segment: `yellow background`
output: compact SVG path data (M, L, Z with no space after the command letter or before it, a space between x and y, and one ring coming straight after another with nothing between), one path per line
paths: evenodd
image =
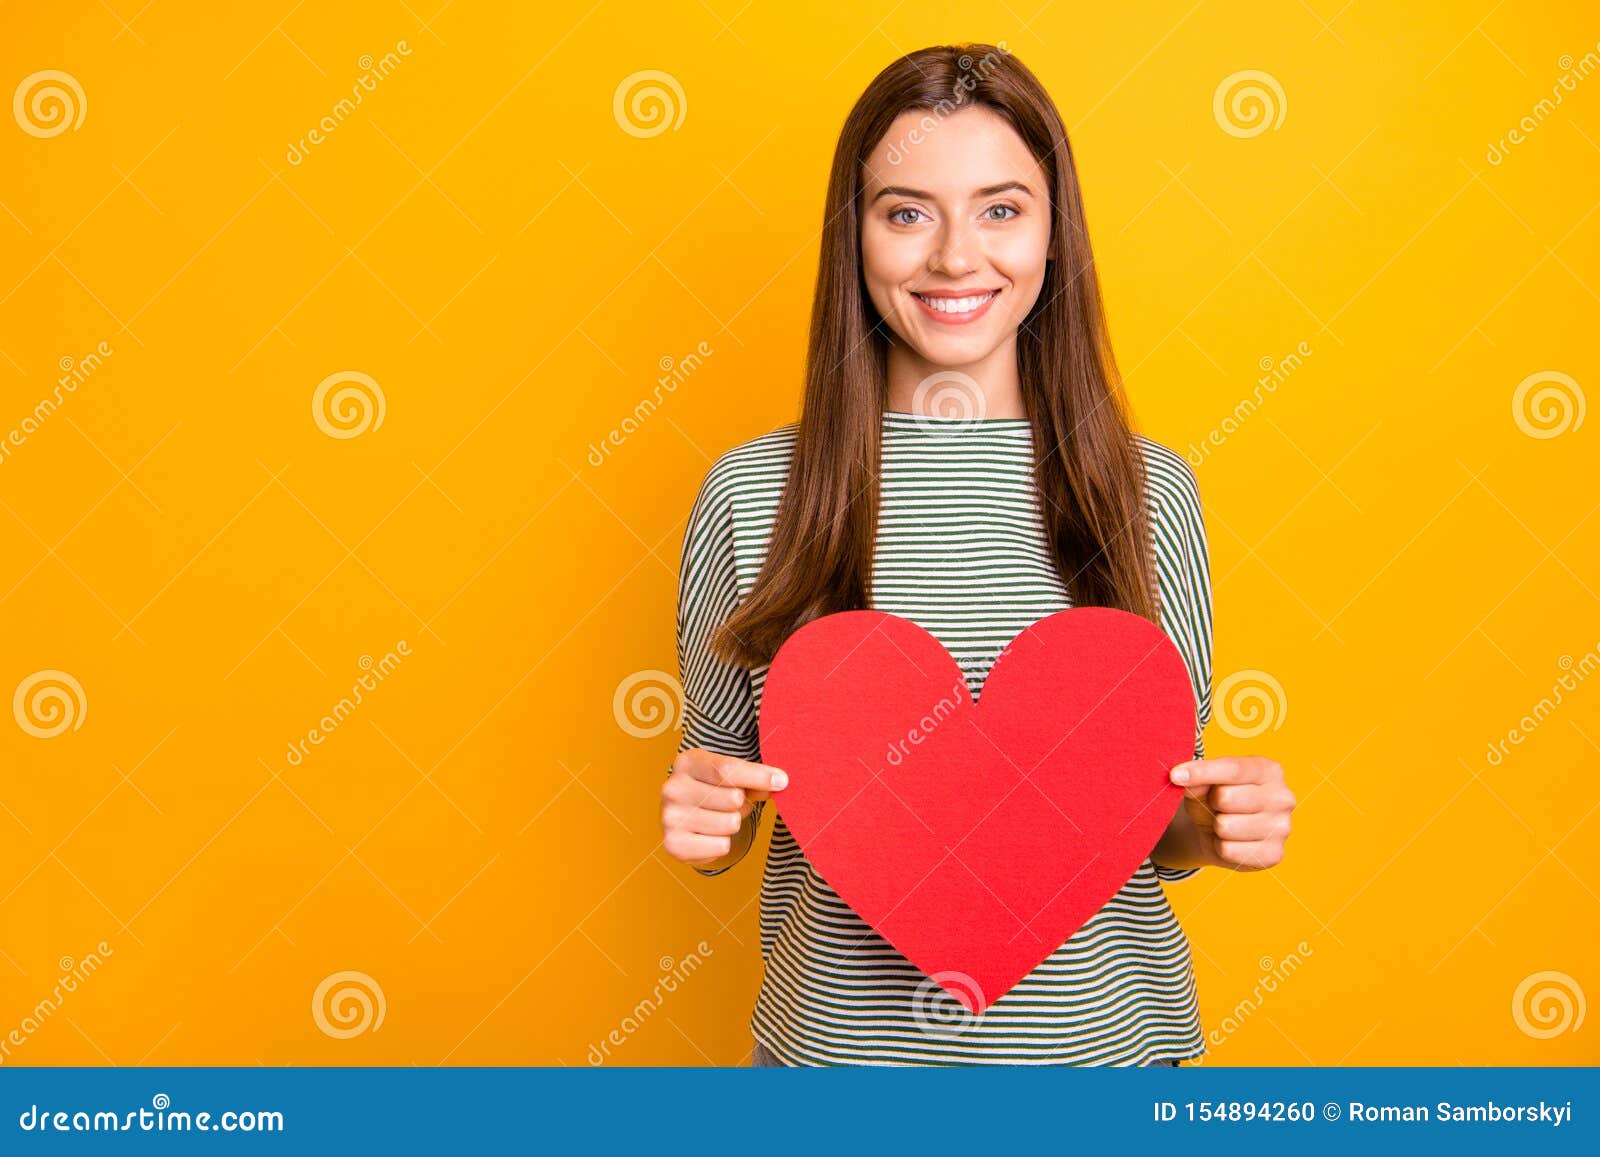
M1587 76L1496 166L1486 155L1600 38L1590 5L1171 4L601 3L542 9L433 0L247 5L113 1L4 7L0 96L46 68L70 72L85 93L82 124L45 139L0 116L0 438L53 391L62 359L114 351L0 466L0 699L38 670L65 670L84 688L78 727L46 740L0 720L0 1037L20 1025L73 962L104 940L112 953L6 1063L588 1063L588 1054L703 940L702 966L610 1052L618 1063L740 1063L759 972L756 857L718 880L697 879L658 850L657 787L679 737L624 731L613 695L635 673L674 669L675 574L689 502L717 453L795 417L826 169L841 118L872 75L900 52L952 39L1002 40L1044 79L1070 126L1121 365L1143 430L1180 450L1206 437L1253 389L1262 364L1307 343L1313 354L1198 466L1215 573L1217 677L1262 670L1284 689L1273 731L1242 741L1212 724L1209 754L1262 752L1280 759L1301 799L1286 863L1261 876L1207 871L1168 890L1192 941L1207 1030L1218 1029L1274 964L1307 943L1300 969L1214 1045L1207 1064L1568 1063L1600 1059L1594 1022L1538 1038L1518 1026L1513 993L1536 972L1565 973L1568 998L1599 993L1600 819L1595 815L1600 683L1584 684L1497 767L1485 752L1600 641L1595 418L1537 438L1513 420L1512 394L1528 376L1557 370L1592 393L1600 379L1600 76ZM382 426L337 439L312 420L313 390L343 370L371 375L386 398ZM326 976L366 972L386 998L382 1026L340 1040L317 1026L311 996ZM624 132L612 104L623 78L650 68L671 73L683 91L681 126L650 137ZM1270 72L1284 91L1282 124L1246 138L1222 130L1212 96L1226 76ZM297 767L287 751L399 640L412 654ZM654 392L661 365L704 343L713 354L597 467L588 453ZM411 52L297 165L286 154L400 40Z

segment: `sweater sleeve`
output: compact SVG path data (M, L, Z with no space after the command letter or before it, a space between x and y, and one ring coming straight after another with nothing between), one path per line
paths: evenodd
M1212 677L1212 597L1208 547L1197 480L1187 460L1164 446L1154 445L1147 463L1160 590L1162 627L1177 644L1188 670L1196 704L1196 723L1193 758L1204 759L1204 730L1211 717ZM1178 869L1155 865L1158 877L1164 881L1179 880L1195 874L1199 868Z
M698 748L753 761L759 760L759 732L749 670L713 655L708 643L714 631L739 605L727 456L715 462L703 481L692 506L685 535L678 584L676 647L684 700L681 751ZM717 875L733 866L750 848L763 806L759 802L734 840L736 860L717 869L695 869L705 876Z

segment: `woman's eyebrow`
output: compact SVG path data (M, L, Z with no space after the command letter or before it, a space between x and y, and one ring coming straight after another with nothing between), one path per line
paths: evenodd
M1032 190L1021 182L1012 180L974 190L977 197L993 196L1008 191L1017 191L1029 196L1033 196ZM885 196L904 196L916 199L932 200L934 195L926 191L897 186L887 186L876 193L872 199L873 203Z

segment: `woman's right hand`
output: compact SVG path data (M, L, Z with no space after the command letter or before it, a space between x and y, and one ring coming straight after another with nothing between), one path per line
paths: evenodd
M733 842L756 803L787 786L787 773L769 766L715 753L699 748L680 751L662 788L663 847L670 855L694 867L704 867L731 854Z

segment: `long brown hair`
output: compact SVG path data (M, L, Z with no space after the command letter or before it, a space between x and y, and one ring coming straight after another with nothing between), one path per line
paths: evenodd
M1112 606L1157 621L1157 592L1144 494L1144 472L1111 348L1072 152L1060 114L1036 76L1002 46L961 44L924 48L892 62L867 87L843 125L831 168L811 322L803 406L787 480L776 514L766 559L749 594L710 640L714 653L749 668L769 663L780 645L798 627L829 612L868 608L877 531L881 421L887 398L887 332L867 294L862 271L859 204L863 164L900 114L913 109L943 116L971 104L986 106L1005 118L1037 158L1049 182L1052 219L1049 259L1040 298L1018 330L1017 349L1021 390L1035 445L1036 481L1047 538L1073 605Z

